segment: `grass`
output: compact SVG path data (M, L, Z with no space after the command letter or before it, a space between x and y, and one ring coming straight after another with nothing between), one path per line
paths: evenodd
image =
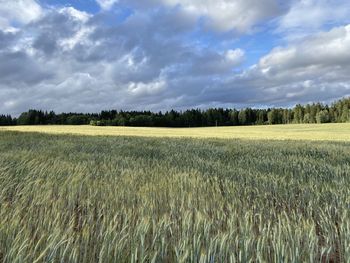
M82 136L11 132L4 131L0 133L0 262L229 262L350 262L350 142L281 141L172 138L145 138L101 136ZM92 132L101 131L92 127L79 127L78 131ZM284 127L289 130L296 128L301 134L302 126ZM103 128L105 132L122 130L115 128ZM276 128L262 127L270 132ZM313 127L305 126L308 134ZM324 129L333 130L327 124ZM55 127L46 127L53 132Z
M350 141L350 123L343 123L341 124L314 124L286 125L264 126L223 127L199 128L183 128L179 129L169 128L143 128L121 127L104 127L82 126L24 126L0 127L0 130L6 130L26 132L37 132L53 134L74 134L83 135L106 136L119 136L164 137L187 138L185 137L196 138L217 138L228 139L281 140L311 140L346 141Z

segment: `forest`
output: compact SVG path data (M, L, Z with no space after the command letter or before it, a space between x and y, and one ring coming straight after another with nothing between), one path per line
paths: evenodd
M350 121L350 98L344 98L329 105L318 103L303 105L298 104L293 108L276 108L260 109L246 108L238 110L236 109L211 108L206 110L194 109L183 111L177 111L173 110L165 112L137 111L119 111L115 110L103 111L100 113L61 113L57 114L53 111L31 110L23 113L17 118L7 115L0 115L0 126L17 125L83 125L104 126L123 126L146 127L199 127L222 126L257 125L289 124L310 123L341 123Z

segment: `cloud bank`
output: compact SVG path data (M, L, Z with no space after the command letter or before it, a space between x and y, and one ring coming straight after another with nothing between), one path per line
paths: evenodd
M342 8L348 5L347 1L333 0L316 1L315 9L311 9L312 0L295 1L255 0L205 0L157 0L137 1L95 0L101 10L93 12L87 8L83 10L68 4L63 5L59 3L49 5L35 0L0 0L0 112L16 115L30 108L64 111L93 112L111 108L118 109L160 110L210 107L285 106L317 100L328 101L350 94L350 26L346 20L348 16ZM266 52L259 54L254 52L263 45ZM303 15L309 7L312 11L308 17ZM332 13L324 11L334 6ZM295 17L303 17L302 22Z

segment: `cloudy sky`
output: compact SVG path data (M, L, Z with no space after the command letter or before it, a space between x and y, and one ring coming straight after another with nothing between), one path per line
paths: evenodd
M350 94L350 1L346 0L62 0L0 0L0 113L16 115L31 108L56 111L95 112L105 109L146 110L158 110L217 107L250 107L287 106L314 101L328 102Z

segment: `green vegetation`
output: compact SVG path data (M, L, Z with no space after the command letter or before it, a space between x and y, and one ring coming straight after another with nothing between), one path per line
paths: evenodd
M98 114L68 113L57 114L53 112L46 112L35 110L30 110L21 114L18 119L12 119L11 116L0 115L0 125L85 125L89 124L93 126L120 126L143 127L200 127L223 126L232 126L273 124L285 124L344 123L350 121L350 98L345 98L336 102L329 106L320 103L308 104L304 106L300 105L296 105L293 109L286 108L258 109L247 108L238 110L217 108L204 110L195 109L177 112L173 110L165 112L154 113L149 111L115 111L117 110L103 111Z
M86 136L68 136L11 132L1 131L0 136L0 262L270 262L347 262L350 256L350 142L264 141L205 139L187 139Z

